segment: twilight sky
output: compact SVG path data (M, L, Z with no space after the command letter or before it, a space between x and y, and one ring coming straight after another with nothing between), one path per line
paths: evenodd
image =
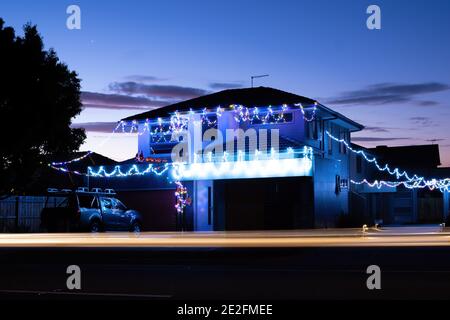
M119 134L104 142L117 121L126 116L177 101L224 89L250 86L250 75L271 74L268 78L254 80L256 85L269 86L313 98L366 126L365 130L352 136L354 142L365 146L426 144L433 140L440 144L442 164L450 167L450 0L388 0L384 1L346 0L271 1L245 0L187 0L69 1L33 1L0 1L0 16L21 35L21 26L29 21L37 25L47 47L54 47L60 58L79 74L82 83L84 110L73 122L88 129L88 139L82 149L95 151L118 160L130 158L136 153L137 140L133 135ZM381 7L382 30L368 30L366 26L366 7L375 3ZM66 7L75 3L81 7L81 30L67 30L66 25Z

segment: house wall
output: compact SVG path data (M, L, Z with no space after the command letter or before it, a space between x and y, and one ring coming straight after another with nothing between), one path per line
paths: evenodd
M349 211L350 164L350 152L338 142L328 138L328 136L319 134L320 139L315 141L319 156L314 157L314 192L315 214L316 227L333 227L337 225L341 215L347 215ZM333 121L323 122L319 131L323 131L328 130L333 136L345 138L349 142L350 134L348 129L333 123Z
M450 192L446 191L445 191L443 195L443 199L444 217L446 221L450 215Z
M244 130L251 128L255 129L257 132L261 129L268 129L266 130L275 129L279 129L279 136L285 136L295 140L301 142L305 141L305 131L304 133L305 126L304 119L302 114L300 110L289 110L288 112L293 114L293 118L291 122L282 123L264 124L255 124L243 123L239 126Z
M214 197L213 181L209 180L201 180L199 181L194 181L193 184L193 192L192 190L193 198L194 214L193 218L194 230L199 231L210 231L214 230Z
M315 227L332 227L336 226L340 215L348 213L348 190L344 189L338 191L336 181L336 176L345 174L345 169L342 168L342 163L334 159L318 158L314 162L314 201L315 223Z

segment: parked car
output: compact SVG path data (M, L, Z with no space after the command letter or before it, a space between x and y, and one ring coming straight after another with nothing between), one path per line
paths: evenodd
M64 232L83 231L98 232L103 231L116 230L140 232L142 224L141 215L135 210L128 209L115 195L115 193L110 189L103 192L100 190L88 191L87 188L81 188L75 191L50 189L46 200L45 207L41 213L41 226L49 232Z

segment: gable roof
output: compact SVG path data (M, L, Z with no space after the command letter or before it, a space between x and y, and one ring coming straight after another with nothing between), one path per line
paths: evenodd
M132 116L122 119L123 121L140 120L168 117L177 111L182 112L187 112L191 109L196 110L200 110L204 108L208 108L212 109L220 106L225 108L233 104L239 104L248 107L259 107L263 106L301 103L306 106L314 104L316 101L312 99L272 88L266 87L256 87L254 88L233 89L225 90L188 100L180 102Z

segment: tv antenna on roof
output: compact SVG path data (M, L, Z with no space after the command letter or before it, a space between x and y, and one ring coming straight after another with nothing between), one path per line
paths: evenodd
M434 145L436 142L443 140L441 139L428 139L424 141L432 142L430 143Z
M270 75L266 74L263 74L265 75L259 75L251 76L251 86L253 89L254 85L254 79L259 78L267 77Z

